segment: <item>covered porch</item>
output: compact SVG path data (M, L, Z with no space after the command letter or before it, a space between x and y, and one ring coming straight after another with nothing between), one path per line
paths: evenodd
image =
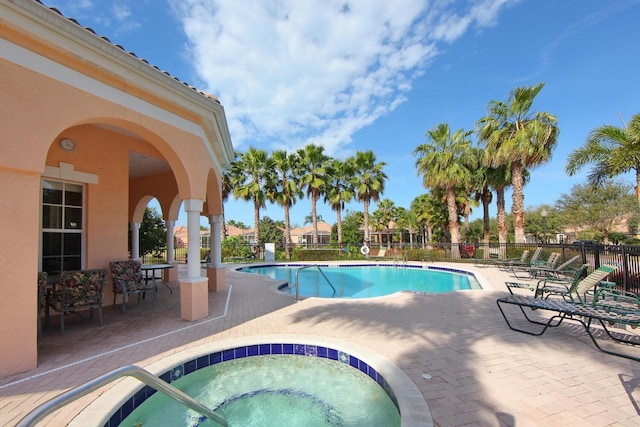
M168 280L179 283L180 318L193 321L209 316L208 293L224 286L225 280L220 260L221 175L234 156L223 107L215 97L189 86L40 3L27 0L0 3L0 89L3 94L0 111L3 118L0 165L1 212L0 277L0 330L4 350L0 354L0 377L34 369L38 360L37 323L37 271L47 271L50 280L55 281L61 271L108 268L111 261L139 258L138 234L145 207L153 198L158 201L166 224L168 253L173 254L173 227L181 209L186 212L188 229L196 234L189 242L186 274L179 278L175 269L169 270ZM198 234L201 216L206 216L211 224L212 260L207 271L200 270ZM104 297L104 306L112 303L113 295L109 280Z

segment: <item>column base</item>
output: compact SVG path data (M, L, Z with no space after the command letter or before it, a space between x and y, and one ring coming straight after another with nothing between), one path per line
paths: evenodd
M174 261L170 263L175 267L173 268L166 269L163 271L164 275L164 280L167 282L174 282L178 281L179 273L178 275L179 263Z
M180 282L180 292L181 314L182 319L193 321L203 319L209 316L208 297L208 281L204 278L197 278L193 279L185 279Z
M213 264L207 264L208 290L214 292L222 291L226 291L227 289L225 272L227 268L221 267L214 267Z

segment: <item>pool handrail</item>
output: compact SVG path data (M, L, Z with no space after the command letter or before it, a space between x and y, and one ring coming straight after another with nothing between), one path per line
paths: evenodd
M80 398L121 377L129 376L137 379L146 385L151 387L193 410L201 414L225 427L229 427L225 418L170 384L165 382L144 369L134 365L129 365L114 370L57 396L34 409L18 422L17 427L27 427L34 426L47 415Z
M402 266L405 267L406 267L408 263L408 259L406 251L403 256L403 258L401 262L397 256L394 259L394 267L397 267L402 261Z
M328 278L322 270L319 265L306 265L308 266L304 266L297 269L295 275L295 283L296 293L295 300L299 302L299 288L298 275L300 271L306 269L314 267L316 267L325 279L329 285L333 290L333 294L332 297L334 297L336 293L336 290Z

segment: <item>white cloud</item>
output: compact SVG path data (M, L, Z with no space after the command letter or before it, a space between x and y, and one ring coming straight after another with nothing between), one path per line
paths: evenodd
M182 21L196 69L209 91L218 95L225 107L234 144L239 149L251 144L272 148L297 148L309 142L323 144L328 154L337 155L347 149L353 134L394 109L403 102L416 77L422 75L438 52L438 43L455 41L470 29L493 25L500 9L514 0L472 0L465 3L442 0L342 0L272 0L169 0Z

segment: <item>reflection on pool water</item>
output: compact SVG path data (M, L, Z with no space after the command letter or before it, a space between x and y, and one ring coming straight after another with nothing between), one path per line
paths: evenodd
M321 272L318 268L311 268L301 269L302 265L271 265L267 266L245 267L239 271L264 275L272 279L281 280L290 285L279 288L284 292L295 294L296 272L298 273L299 295L303 297L327 297L366 298L387 295L401 291L410 291L436 293L451 292L460 290L479 289L479 285L473 274L464 271L443 268L401 267L390 265L342 265L338 266L320 265ZM327 279L332 284L333 288L327 283Z
M270 426L279 427L284 425L301 426L400 426L400 415L393 401L381 386L368 375L344 362L305 355L280 354L241 358L212 365L175 380L172 384L220 414L226 419L230 426ZM122 426L156 426L160 425L183 426L203 426L216 424L161 394L156 393L122 422Z

